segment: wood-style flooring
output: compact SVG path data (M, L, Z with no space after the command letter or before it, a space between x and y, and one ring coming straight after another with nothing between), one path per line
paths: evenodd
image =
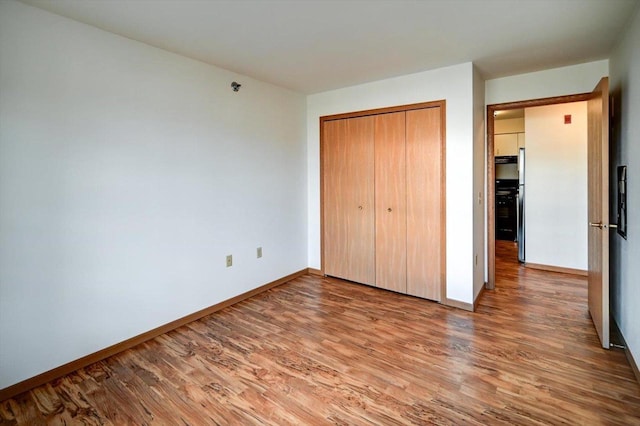
M0 403L0 424L177 425L254 424L293 425L498 424L640 424L640 389L622 351L601 349L587 310L585 277L521 268L515 260L513 243L498 242L497 290L484 292L476 313L450 308L428 301L334 279L306 275L84 369Z

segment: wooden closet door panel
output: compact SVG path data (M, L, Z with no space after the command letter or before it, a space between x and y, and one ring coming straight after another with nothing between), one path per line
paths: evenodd
M324 215L324 260L325 274L367 284L375 284L374 221L374 167L373 117L361 117L324 122L323 143Z
M347 178L346 157L347 152L346 141L346 128L344 120L336 120L323 122L323 162L322 166L323 180L323 196L324 200L323 213L323 252L324 274L342 277L344 268L339 260L347 256L346 246L341 243L347 236L347 223L342 202L344 198L338 189Z
M402 293L406 292L406 200L405 139L405 112L375 115L375 224L376 286Z
M407 293L413 295L437 301L441 301L441 286L444 281L444 226L443 183L441 119L441 107L435 107L417 110L407 111L406 115L407 147L406 145L407 169Z
M375 239L374 186L374 122L373 117L350 118L347 122L347 132L349 140L348 167L350 172L352 185L347 187L353 190L348 193L346 202L350 213L349 218L348 259L346 260L353 281L372 285L375 284Z

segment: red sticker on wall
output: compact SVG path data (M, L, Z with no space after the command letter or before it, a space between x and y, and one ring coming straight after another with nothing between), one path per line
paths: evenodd
M564 124L571 124L571 117L573 116L569 115L564 115Z

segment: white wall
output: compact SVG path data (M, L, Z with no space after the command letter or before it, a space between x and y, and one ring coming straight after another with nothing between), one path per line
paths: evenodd
M601 78L608 75L608 60L602 60L582 64L501 78L486 81L485 101L487 105L509 102L535 99L591 92Z
M14 1L0 1L0 292L0 389L307 267L305 96L138 43ZM234 79L243 84L239 93L233 93L229 85ZM225 268L225 254L234 254L234 267ZM256 260L255 249L262 245L265 257Z
M525 238L526 262L531 263L584 270L588 269L587 260L587 113L586 102L567 103L525 109L525 126L527 130L525 180ZM572 115L572 124L564 124L564 115Z
M611 233L611 312L623 334L636 362L640 364L640 286L637 281L640 275L640 191L640 48L640 8L637 8L620 44L615 50L611 58L610 88L615 101L611 161L612 202L611 217L612 222L616 220L617 190L615 185L616 179L616 168L620 165L628 165L628 186L627 201L628 227L626 241L616 233Z
M307 96L307 116L309 223L309 267L320 268L320 186L319 155L319 118L326 115L445 99L446 103L446 185L447 297L471 304L473 295L473 151L473 122L472 63L459 65L360 85Z
M486 233L486 219L485 215L486 207L486 179L485 108L484 102L485 88L484 80L474 65L473 72L473 189L473 235L474 240L473 245L474 249L473 268L474 283L473 288L473 297L474 301L484 286L485 278Z

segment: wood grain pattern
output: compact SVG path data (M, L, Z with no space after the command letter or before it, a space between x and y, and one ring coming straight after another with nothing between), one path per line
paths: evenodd
M416 296L438 301L442 298L441 290L444 279L444 261L445 223L442 219L444 208L442 165L443 159L441 125L441 107L435 107L424 109L407 111L406 116L407 200L407 293Z
M375 284L380 288L406 293L406 273L407 269L406 250L407 231L406 226L406 185L405 112L381 114L375 116L375 240L376 275Z
M321 118L321 183L323 271L328 275L449 303L445 296L445 246L444 127L444 100L429 103L342 114ZM368 123L374 119L373 137L374 149L373 175L375 199L374 228L373 279L364 272L364 265L369 265L370 255L350 251L351 247L368 247L369 239L365 227L358 233L349 234L349 197L345 195L358 186L353 170L362 170L360 177L366 180L368 169L363 163L369 159L369 151L358 154L350 145L364 146L369 139L368 129L361 126L360 133L349 133L349 127L358 128L357 123ZM364 221L368 226L369 212L361 212L367 217ZM368 210L362 205L358 205L359 210Z
M324 272L329 275L371 285L375 284L374 183L374 117L360 117L360 118L324 121L323 150L324 218L323 223L324 245Z
M539 269L554 272L573 274L584 276L588 276L588 271L580 269L571 268L540 264L526 262L524 265L525 267L535 269Z
M609 93L608 78L604 77L595 88L592 97L587 101L588 137L588 223L598 223L606 225L600 228L592 226L588 227L588 300L589 310L602 344L603 348L609 348L610 339L609 308L609 194Z
M131 348L144 342L213 313L298 277L307 274L313 274L315 270L306 268L236 296L153 329L68 363L0 390L0 400L6 399L63 376Z
M307 268L307 272L312 275L323 276L325 276L324 275L321 270L314 268Z
M640 424L640 388L621 350L603 351L587 312L586 278L523 268L515 261L515 244L497 245L497 289L483 294L475 314L383 290L310 275L299 278L64 377L0 403L0 425L74 424L135 425L149 424L266 424L270 425L305 424L369 425L450 424Z
M352 118L399 112L403 112L412 110L436 107L443 107L447 101L443 100L437 100L439 101L434 101L419 103L372 109L337 114L321 117L321 122L327 120L334 120L348 118Z
M610 338L612 343L618 343L624 347L625 354L638 383L640 383L640 370L636 361L633 354L629 348L629 346L624 336L620 330L614 318L611 322L611 336Z

